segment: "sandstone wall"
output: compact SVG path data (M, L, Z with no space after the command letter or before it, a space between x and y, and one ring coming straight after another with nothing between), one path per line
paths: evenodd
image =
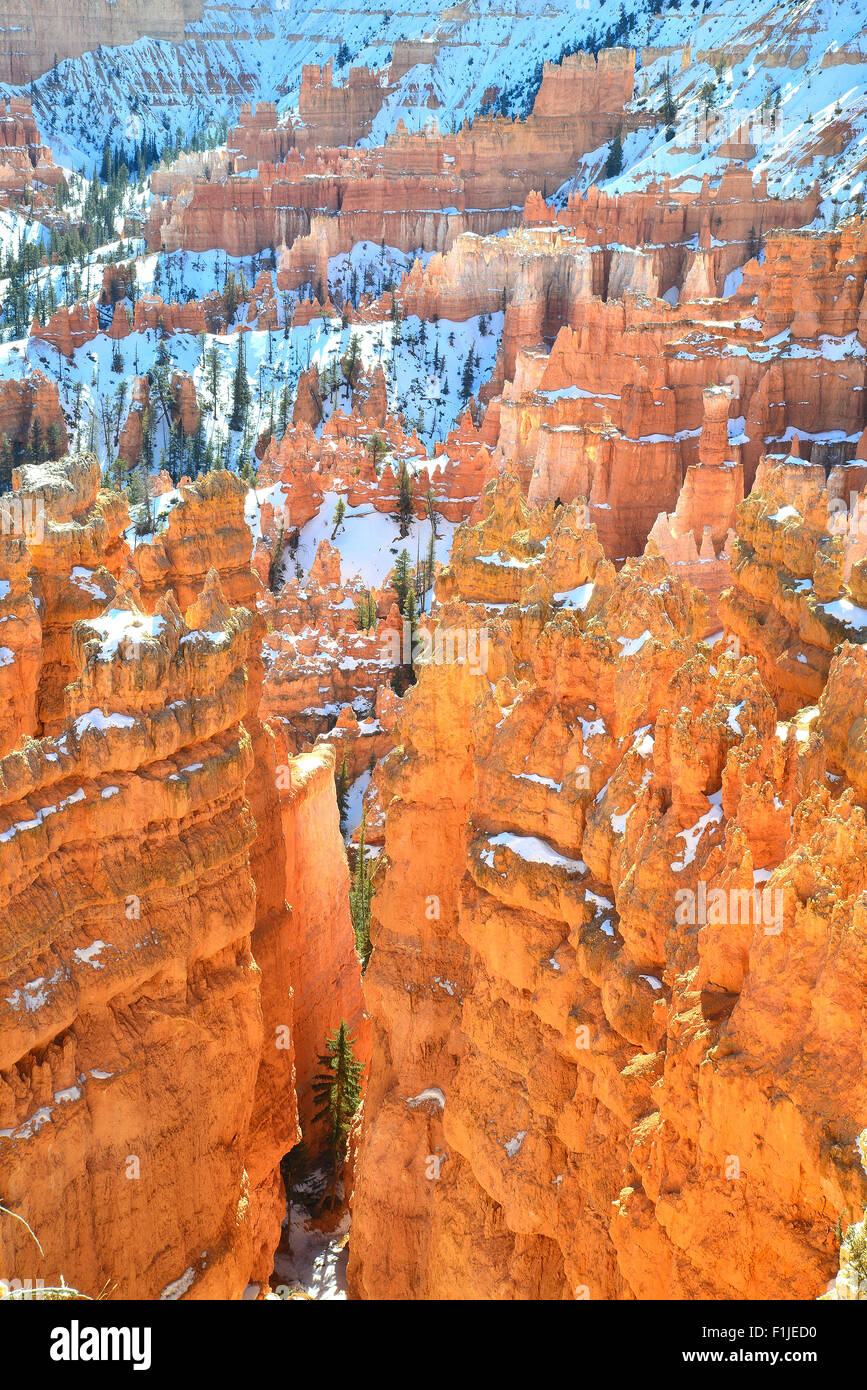
M42 1261L20 1223L8 1220L0 1227L0 1264L7 1272L117 1297L235 1298L270 1275L285 1204L278 1162L299 1136L295 1085L309 1086L309 1066L338 1016L359 1023L361 1008L329 751L322 749L297 765L259 718L262 634L241 485L219 472L186 489L164 536L130 556L123 539L122 499L100 491L97 460L87 457L16 474L18 494L44 507L36 533L3 542L3 602L12 648L0 671L15 707L0 744L0 908L4 923L2 974L8 985L0 1009L0 1179L5 1203L28 1220L46 1251ZM307 1037L293 1016L293 991ZM30 598L40 591L39 618Z
M486 674L448 663L428 667L406 699L396 748L382 767L386 825L371 962L364 981L375 1047L356 1191L349 1280L356 1295L371 1298L815 1298L837 1271L836 1219L860 1220L867 1189L856 1146L866 1099L860 1057L867 927L860 903L865 835L860 719L867 675L863 648L841 647L818 707L782 725L754 660L699 644L705 604L655 556L629 562L616 576L575 508L526 508L517 477L506 475L487 493L487 518L457 534L452 561L438 585L442 626L486 624L490 641ZM738 905L756 884L770 895L744 918Z

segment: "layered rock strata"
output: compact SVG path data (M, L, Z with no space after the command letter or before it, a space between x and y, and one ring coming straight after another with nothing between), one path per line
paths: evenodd
M373 1023L373 1058L355 1200L349 1281L356 1295L369 1298L814 1298L837 1270L836 1222L861 1218L867 1186L856 1145L867 1103L860 1056L867 926L862 909L865 825L859 712L867 692L867 657L860 645L839 647L818 703L782 722L755 659L704 646L705 601L656 555L630 561L616 574L576 508L527 508L517 477L506 475L486 492L487 517L457 535L453 559L438 583L440 629L487 630L487 662L431 661L406 699L395 748L381 767L385 830L366 995Z
M5 1204L25 1218L45 1248L40 1261L21 1222L0 1226L1 1264L18 1276L68 1282L88 1293L141 1298L235 1298L269 1278L285 1205L278 1163L311 1118L309 1089L315 1054L341 1017L358 1026L361 1009L330 748L293 758L259 716L262 633L242 489L228 474L212 474L184 492L163 536L129 554L120 497L98 490L99 466L86 457L18 475L18 494L44 504L42 531L4 543L4 601L13 654L15 717L4 725L0 765L0 892L5 930L0 1030L0 1178Z

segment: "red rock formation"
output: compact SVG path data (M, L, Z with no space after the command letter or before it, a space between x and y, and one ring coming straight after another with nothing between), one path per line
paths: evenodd
M138 463L141 451L145 410L148 408L150 397L148 378L136 376L133 381L130 403L126 418L120 430L118 440L118 457L131 468Z
M353 412L381 427L385 424L388 411L387 392L383 368L379 365L368 375L363 375L353 384L352 401Z
M319 392L319 374L317 368L313 367L300 373L296 393L296 397L293 409L293 426L306 425L312 429L316 429L323 419L322 401Z
M176 370L172 373L171 384L173 400L172 416L174 421L180 424L185 436L189 437L196 433L200 419L200 412L194 380L188 373Z
M261 162L280 163L295 145L295 133L291 123L280 123L275 103L261 102L255 105L245 104L241 107L238 125L228 136L227 148L230 173L238 173L256 169ZM164 189L153 189L162 193Z
M692 273L696 290L705 288L704 274L710 275L717 294L721 294L727 274L746 260L748 247L772 229L801 227L813 219L819 200L818 188L799 198L779 199L769 197L765 174L754 184L750 170L732 163L714 188L705 176L699 190L666 177L663 183L651 181L643 191L611 196L595 187L569 195L566 208L556 214L557 222L573 230L589 245L616 243L630 247L652 246L653 269L661 291L683 284ZM526 223L554 221L551 211L535 197L525 208ZM704 267L693 251L696 236L705 241ZM710 230L714 235L711 255Z
M867 499L863 492L862 465L838 466L827 479L823 465L802 460L795 441L791 455L767 455L760 465L752 491L738 509L737 535L731 559L733 585L721 596L720 611L724 625L757 663L764 681L784 717L790 716L801 706L820 697L835 651L843 640L863 641L867 618L864 561L867 551Z
M294 578L285 583L268 613L270 630L263 651L267 669L262 702L263 717L281 725L286 743L294 752L311 745L319 735L327 735L337 727L345 732L350 711L358 712L362 724L351 713L352 748L348 769L353 779L391 746L391 737L384 737L375 710L380 691L389 684L396 660L386 639L386 626L375 620L385 605L385 596L368 591L357 576L342 580L339 550L326 540L321 541L304 587ZM373 627L362 631L357 615L360 609L373 603Z
M30 100L21 96L0 99L0 204L15 205L23 201L26 193L31 192L36 184L54 188L63 179L63 171L55 166L52 151L42 143L33 115Z
M812 1298L837 1268L835 1214L862 1212L867 1185L855 1148L867 1098L861 1065L864 822L859 724L867 678L863 649L840 649L818 708L783 726L754 660L702 647L703 601L655 556L628 562L616 576L574 508L527 508L516 476L503 475L482 522L461 532L438 588L440 630L487 629L487 662L431 661L405 701L396 747L381 767L381 800L387 811L366 996L373 1019L374 1048L355 1198L349 1282L356 1296L372 1298Z
M730 444L728 429L731 389L711 387L703 392L704 413L699 464L689 466L673 515L661 513L648 535L649 552L662 554L674 573L702 590L708 600L707 634L716 630L719 596L730 581L729 555L734 536L735 510L743 495L743 471L737 459L740 446Z
M384 95L378 79L365 68L351 69L346 85L333 87L331 66L305 65L299 107L304 125L295 128L295 146L280 163L260 162L257 178L193 179L167 206L153 213L148 232L150 244L168 250L200 250L219 246L236 256L248 256L269 246L290 245L310 232L313 214L334 214L348 249L356 241L374 238L408 251L420 246L445 251L459 232L491 233L520 220L515 211L538 184L539 168L547 170L553 188L573 172L577 157L611 139L616 131L648 123L649 117L622 110L632 94L635 58L633 50L602 50L596 59L579 53L557 65L547 64L534 109L525 122L483 116L451 136L434 129L410 134L401 120L380 150L346 149L368 131ZM297 266L284 265L285 288L298 287Z
M58 454L65 450L67 442L66 426L60 403L57 382L36 370L22 380L7 379L0 383L0 438L4 435L14 443L25 445L33 442L34 427L41 443L48 444L54 436Z
M339 1016L359 1023L361 1011L329 750L319 749L296 762L259 719L262 620L256 612L242 487L227 474L214 473L183 489L163 534L134 552L140 587L121 536L126 508L119 497L100 491L96 459L16 472L17 493L2 505L28 503L41 522L24 537L3 539L3 597L17 674L0 677L15 706L0 743L0 907L5 925L0 1044L0 1179L5 1201L38 1231L45 1251L35 1276L129 1297L239 1298L250 1280L263 1282L270 1272L284 1206L279 1160L297 1139L296 1079L307 1117L311 1060ZM5 1222L0 1237L4 1268L34 1268L31 1239L18 1222ZM27 578L40 598L41 636ZM81 1210L98 1214L84 1229ZM190 1196L190 1173L203 1185Z
M26 517L23 510L18 511L11 500L0 501L0 611L2 638L0 649L0 757L4 756L20 738L33 737L37 731L37 692L41 659L41 626L28 572L30 561L25 536L25 520L36 526L41 525L41 517L37 514Z
M49 344L66 357L71 358L75 349L92 340L100 330L95 305L91 304L87 306L75 305L71 308L62 305L50 318L44 328L36 317L30 329L30 337Z
M305 124L295 132L297 148L304 154L321 146L353 146L370 133L373 121L382 107L384 92L379 76L366 67L350 67L346 81L337 87L333 81L333 63L330 59L326 65L307 64L303 65L298 107L300 119Z

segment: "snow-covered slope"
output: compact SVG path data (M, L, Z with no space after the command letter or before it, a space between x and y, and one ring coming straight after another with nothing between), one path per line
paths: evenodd
M296 104L303 64L343 55L394 78L366 144L380 144L401 118L415 129L434 116L448 130L481 110L500 106L517 115L531 106L544 63L578 47L617 43L638 48L637 109L660 111L667 68L678 113L669 126L630 136L625 143L625 167L616 184L625 188L657 172L715 174L732 148L756 168L767 167L776 190L789 192L818 176L825 192L841 198L864 160L867 127L867 1L675 0L657 15L648 0L632 0L618 9L599 0L488 0L447 7L430 0L415 0L411 10L385 10L372 0L340 0L313 8L299 0L204 0L202 17L187 27L188 38L180 45L145 37L127 47L107 48L59 64L32 85L37 118L61 162L89 170L106 136L132 146L144 133L162 143L180 133L187 137L221 118L233 118L243 100L274 99L284 112ZM582 186L604 173L605 149L586 156L569 186ZM396 49L405 57L409 43L425 60L403 72L388 68Z
M188 27L189 39L180 45L144 38L124 48L107 48L61 63L31 85L37 118L59 157L76 168L90 167L106 136L127 138L131 146L143 133L162 139L180 130L190 134L219 117L234 115L244 100L275 100L286 110L296 102L304 63L325 63L345 43L351 62L383 70L390 64L395 43L426 40L437 45L436 62L415 67L402 78L371 138L378 142L403 113L414 124L413 111L431 112L428 86L419 100L418 84L431 82L441 122L448 127L477 112L489 88L516 88L532 93L541 76L541 63L593 38L615 41L611 6L579 0L473 0L473 5L444 7L433 0L414 0L411 12L387 10L371 0L341 0L312 9L301 0L237 0L225 5L206 0L202 19ZM642 16L649 7L647 0L634 0L629 8Z

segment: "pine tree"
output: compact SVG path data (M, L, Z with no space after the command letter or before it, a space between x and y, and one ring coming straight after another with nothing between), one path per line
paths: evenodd
M344 498L339 496L335 509L333 520L333 528L331 538L334 539L338 530L342 526L345 515L346 508Z
M344 752L340 770L336 779L336 793L341 829L345 826L349 810L349 779L347 765L347 756Z
M366 595L356 607L356 617L359 631L367 631L375 628L377 621L377 613L376 604L369 590Z
M425 594L431 589L434 583L436 571L436 563L435 532L432 525L425 564L424 581L424 590Z
M611 143L608 153L605 168L605 177L608 178L614 177L622 171L623 165L623 154L621 137L619 132Z
M279 404L278 425L280 432L279 439L285 435L288 423L291 406L291 399L288 385L284 385L281 391Z
M378 472L377 467L379 461L383 456L387 448L386 443L382 435L377 431L368 439L367 448L373 462L374 470Z
M150 407L146 407L143 413L142 424L142 434L140 456L140 463L143 471L146 476L153 470L153 446L152 423Z
M361 963L362 975L366 970L372 948L370 936L371 902L373 895L371 876L366 847L366 823L367 813L365 808L361 821L355 869L352 877L349 896L351 916L354 930L356 951Z
M462 401L466 403L473 392L474 370L475 361L473 348L471 344L464 366L461 379L460 396Z
M234 272L229 272L226 277L223 290L227 326L231 325L239 304L239 290Z
M209 395L209 408L212 415L216 417L218 407L221 372L220 356L216 346L212 346L205 354L204 373Z
M396 594L400 613L404 612L411 581L410 574L410 556L407 550L403 549L399 554L393 570L392 584Z
M354 384L357 369L361 364L361 343L357 333L353 333L350 337L348 348L342 363L342 370L345 381L350 385Z
M271 593L279 593L281 585L282 562L286 545L284 522L281 521L277 536L272 549L269 565L268 584Z
M409 666L410 670L414 669L412 653L414 648L417 631L418 608L415 584L411 583L407 597L405 609L405 617L409 626L409 662L404 664Z
M399 525L401 537L405 537L408 533L414 517L413 489L413 481L405 459L402 459L399 470L397 506L395 517Z
M13 461L12 447L8 437L5 433L0 438L0 494L11 489L11 484Z
M400 344L402 340L402 322L399 304L393 294L392 296L391 311L392 336L391 338L392 344Z
M326 1038L326 1051L318 1058L322 1070L313 1082L313 1095L318 1107L313 1118L315 1122L323 1121L326 1128L326 1145L329 1151L333 1167L330 1195L330 1205L333 1210L337 1186L346 1162L351 1125L361 1100L361 1080L364 1068L354 1057L354 1039L349 1032L345 1021L341 1020L338 1030Z
M251 395L246 368L245 346L244 342L245 334L241 333L238 337L238 349L236 365L233 381L232 410L229 422L230 430L237 431L243 428L251 399Z
M663 102L660 111L662 121L668 127L667 138L673 138L673 128L678 112L679 106L672 94L670 69L666 67L664 79Z
M206 440L203 419L200 417L197 427L192 439L189 460L189 468L191 477L196 478L203 472L206 450Z

